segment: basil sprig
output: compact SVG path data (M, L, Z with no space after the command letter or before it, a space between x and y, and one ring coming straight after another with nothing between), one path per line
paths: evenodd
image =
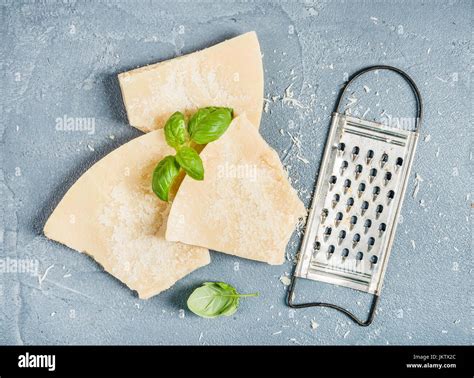
M204 180L204 169L202 161L196 150L191 146L191 142L201 145L209 143L216 140L225 133L232 120L233 112L232 108L220 107L208 107L199 109L191 118L187 126L184 114L180 112L176 112L172 114L165 124L164 131L167 144L176 150L176 156L168 156L160 161L153 172L152 183L153 192L163 201L169 201L169 193L174 181L179 174L180 168L193 179L200 180Z
M248 294L239 294L233 286L223 282L205 282L202 286L194 290L188 299L187 304L190 310L197 315L206 318L213 318L221 316L232 316L238 309L240 298L247 297L255 297L259 295L258 293Z

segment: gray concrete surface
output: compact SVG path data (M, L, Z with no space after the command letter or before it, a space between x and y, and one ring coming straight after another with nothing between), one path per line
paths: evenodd
M470 305L472 298L471 197L472 127L471 123L470 56L472 5L470 1L331 1L204 1L71 1L65 2L1 1L1 97L0 101L1 169L1 259L16 261L31 261L34 274L7 272L0 273L0 344L455 344L470 344L473 338ZM113 149L141 134L127 124L115 74L202 48L250 30L256 30L264 53L265 95L271 100L263 117L261 132L269 143L278 151L306 205L318 170L336 94L348 74L370 64L392 64L408 71L419 85L425 102L425 121L376 319L371 327L362 329L337 312L322 309L290 310L284 303L286 288L279 279L293 270L290 262L275 267L213 252L212 264L191 274L167 291L147 301L141 301L122 284L102 270L93 260L45 238L41 233L45 221L66 190L91 165ZM381 72L366 78L352 90L352 113L376 119L389 115L409 117L413 111L411 94L398 78ZM235 285L242 292L260 291L260 298L244 300L239 311L231 318L204 320L186 310L185 299L195 286L205 280L223 280ZM326 298L349 306L363 314L368 298L354 291L307 281L300 292L305 299ZM56 118L65 116L94 118L96 133L56 131ZM291 83L291 91L302 107L285 104L280 100ZM297 252L299 238L295 236L287 249L290 257ZM293 145L287 132L301 140L301 152ZM419 174L419 190L415 191L415 173ZM310 161L308 165L297 158L297 154Z

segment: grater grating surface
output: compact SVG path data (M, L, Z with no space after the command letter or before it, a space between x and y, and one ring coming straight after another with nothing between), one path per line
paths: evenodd
M393 241L419 135L418 128L422 114L422 105L418 89L414 83L402 70L388 66L371 66L359 72L347 83L340 96L332 120L311 209L308 218L299 258L288 294L288 305L297 308L315 306L331 307L343 312L359 324L365 326L371 323L382 285ZM338 113L339 104L348 85L361 74L376 69L384 69L395 71L408 81L416 96L418 113L414 132ZM333 304L320 302L300 304L293 303L293 294L296 278L305 278L343 286L373 294L374 298L367 321L361 321L347 310Z
M407 181L409 169L418 134L409 131L397 130L375 123L335 113L333 119L327 148L320 173L320 181L316 190L301 251L301 259L296 271L297 276L345 286L371 293L379 292L397 222L397 218Z

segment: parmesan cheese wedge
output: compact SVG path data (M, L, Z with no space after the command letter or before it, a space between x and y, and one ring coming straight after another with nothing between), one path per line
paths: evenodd
M170 287L178 280L192 271L209 263L210 257L207 249L166 241L164 236L170 205L160 200L151 190L151 176L155 166L164 156L175 152L166 144L163 130L158 130L132 140L109 154L94 165L69 189L48 220L43 230L47 237L78 251L87 253L103 266L105 270L136 291L142 299L151 297Z
M245 112L252 123L259 128L263 102L263 70L261 54L256 32L249 32L206 49L180 57L119 74L118 77L129 122L133 126L145 132L161 128L172 113L180 111L187 115L194 113L199 108L209 106L224 106L233 108L236 115Z
M234 119L225 134L218 140L206 146L200 155L205 168L205 177L203 181L198 181L185 177L174 199L167 222L166 237L167 241L177 241L275 265L284 263L285 250L298 219L306 214L305 207L288 181L287 176L276 152L268 146L255 127L244 115Z

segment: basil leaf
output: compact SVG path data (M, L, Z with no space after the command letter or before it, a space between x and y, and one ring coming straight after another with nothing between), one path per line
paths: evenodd
M178 174L180 167L176 160L174 156L167 156L161 160L155 168L152 179L152 190L160 199L164 201L168 201L169 195L169 191L174 180Z
M188 299L187 304L189 309L194 313L205 318L213 318L221 316L231 316L237 311L239 304L239 299L242 297L258 296L258 293L252 294L239 294L235 288L228 284L221 282L206 282L200 287L194 290Z
M194 149L190 147L184 146L178 150L176 155L176 159L179 164L185 171L189 176L196 180L204 180L204 170L202 161L198 153Z
M186 126L185 119L184 115L180 112L176 112L170 116L165 125L164 130L167 143L172 147L176 149L178 148L186 142Z
M198 110L191 118L188 125L188 129L191 139L198 144L206 144L216 140L221 136L222 136L229 126L232 120L233 109L222 107L206 107Z

